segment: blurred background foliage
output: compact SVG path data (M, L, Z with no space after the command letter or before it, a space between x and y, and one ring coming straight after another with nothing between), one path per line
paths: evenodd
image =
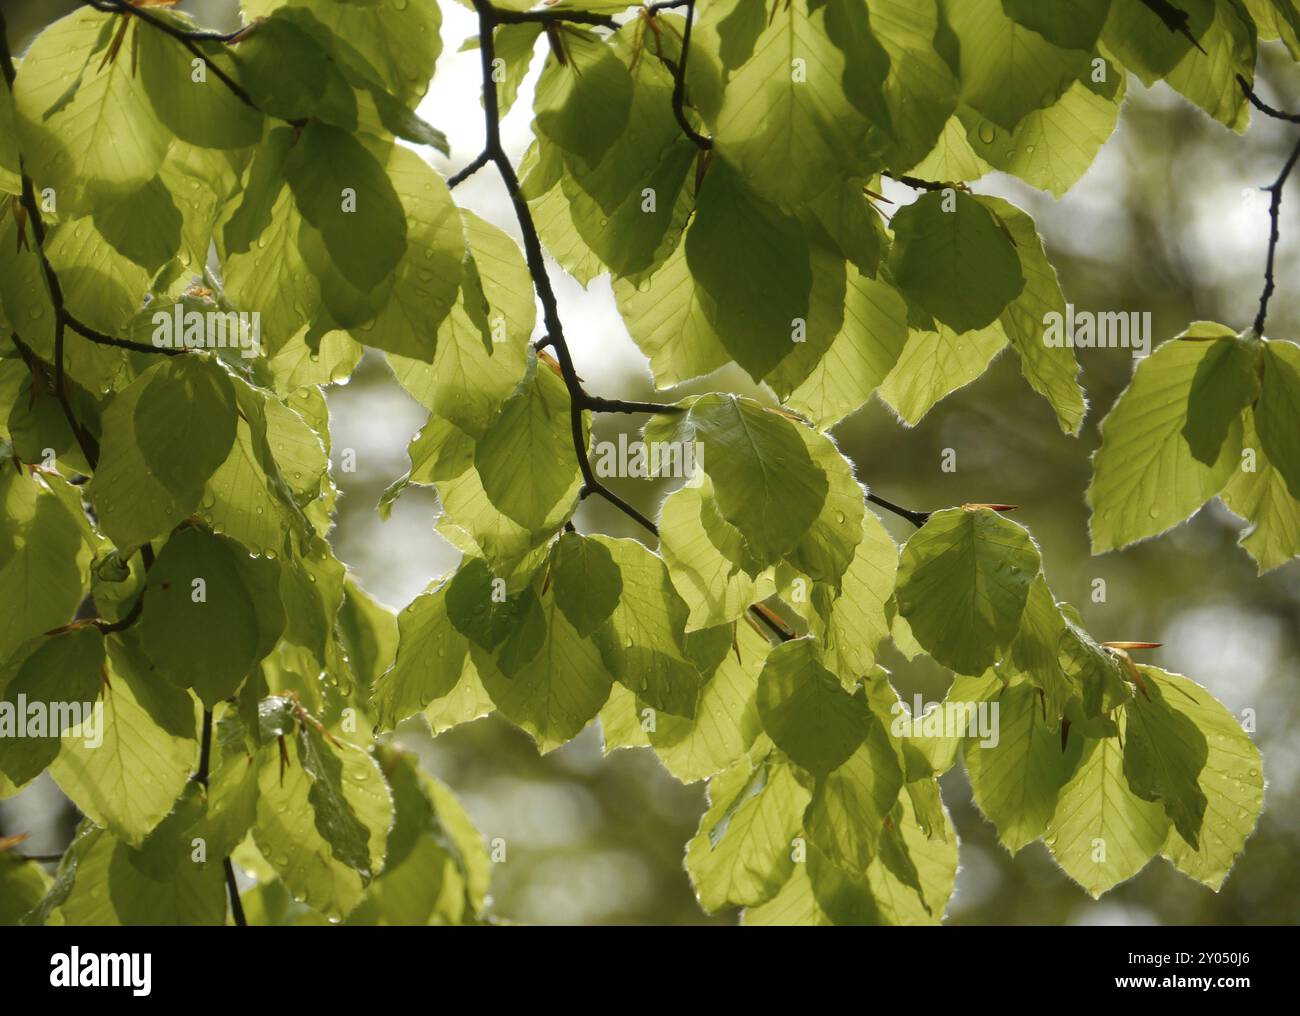
M834 431L863 481L899 504L925 509L969 502L1009 502L1040 543L1053 592L1077 606L1098 639L1162 641L1143 661L1188 674L1238 714L1253 709L1268 782L1262 822L1218 895L1158 862L1096 902L1059 872L1041 842L1010 858L975 808L960 765L943 779L944 796L961 836L961 869L946 920L962 924L1295 924L1300 915L1300 563L1257 578L1252 560L1235 546L1241 522L1216 503L1172 533L1117 554L1089 557L1084 493L1099 422L1129 379L1133 363L1128 349L1079 351L1091 409L1080 439L1065 438L1006 354L978 381L938 405L918 427L906 429L876 401ZM1007 197L1035 216L1068 300L1082 311L1151 311L1156 344L1198 319L1247 327L1257 306L1268 228L1268 199L1257 188L1274 180L1298 129L1257 117L1244 138L1231 134L1162 85L1148 91L1132 78L1119 129L1084 179L1059 202L1002 176L988 177L974 189ZM409 722L398 738L458 793L485 838L505 846L505 861L494 866L493 913L508 920L542 923L734 922L736 914L704 915L698 908L681 864L705 803L702 785L678 785L647 749L625 750L604 758L598 728L543 758L526 735L493 716L432 737L423 722ZM431 530L438 503L431 491L412 490L384 524L373 509L382 490L407 469L405 447L425 414L395 383L381 359L369 354L348 385L331 390L335 477L343 493L333 538L338 554L380 600L399 608L456 563L456 553ZM605 278L584 289L565 277L556 281L568 335L589 390L611 396L652 397L648 369L623 329ZM476 54L455 52L475 28L469 12L444 2L443 57L421 114L450 135L452 159L422 152L448 173L467 162L482 144ZM46 775L35 786L0 807L0 832L29 831L31 853L60 851L77 818ZM1294 180L1283 206L1283 241L1269 330L1276 336L1300 341L1300 183ZM1300 71L1274 42L1263 47L1257 90L1276 107L1300 109ZM42 26L76 7L68 0L2 0L18 52ZM884 661L904 697L942 698L950 676L934 664L910 664L887 648ZM457 190L457 200L517 236L507 199L492 174L481 173ZM579 510L578 529L641 538L634 525L600 501ZM539 61L503 131L513 159L530 141L528 101ZM237 25L236 0L187 0L179 6L213 28ZM648 480L624 480L612 486L648 512L668 493ZM723 372L676 391L753 390L744 376ZM603 418L596 439L612 439L636 420ZM956 451L956 472L940 470L945 448ZM909 526L891 517L885 521L901 542ZM886 186L887 197L909 202L911 191ZM340 469L347 449L355 451L355 473ZM1105 602L1093 602L1094 580L1105 581Z

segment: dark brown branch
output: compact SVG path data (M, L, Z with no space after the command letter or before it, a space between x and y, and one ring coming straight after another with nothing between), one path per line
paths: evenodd
M1275 265L1276 253L1280 238L1280 215L1282 194L1285 184L1300 160L1300 140L1297 141L1278 178L1270 185L1263 189L1271 194L1270 213L1270 237L1266 262L1264 287L1260 297L1259 308L1254 323L1254 331L1262 337L1267 318L1269 303L1276 287L1275 280Z
M582 392L580 398L584 408L594 412L610 413L675 415L685 411L680 406L651 402L632 401L595 396Z
M574 448L584 482L580 497L599 496L657 537L659 527L649 518L597 480L588 457L582 418L583 411L669 413L681 411L679 407L607 399L587 394L578 378L559 315L557 300L549 278L537 229L514 169L500 142L499 103L492 71L495 57L493 32L502 15L486 0L472 0L479 19L479 36L485 122L485 141L482 153L448 182L453 186L490 162L495 165L509 194L523 238L525 260L543 311L545 336L535 344L537 349L553 348L560 372L570 395L571 428ZM702 148L710 148L713 142L694 131L684 116L685 67L695 0L683 0L687 9L687 22L674 92L674 109L685 132ZM794 637L788 629L776 623L760 605L752 605L748 610L783 641ZM929 515L900 508L869 494L871 501L902 515L920 527Z
M228 855L223 860L223 866L233 921L236 926L247 926L247 921L243 908L231 859Z
M545 337L536 348L552 347L570 398L570 424L573 446L583 480L581 497L600 496L652 531L657 531L649 519L603 485L595 475L588 456L583 417L584 410L643 412L671 412L671 408L650 404L635 404L594 398L586 393L577 374L559 314L558 301L550 281L538 232L515 170L501 145L499 103L493 72L495 54L493 33L500 14L485 0L472 0L479 18L480 51L484 94L485 142L483 153L467 170L491 163L495 165L510 197L522 236L526 263L543 311Z
M1280 218L1282 191L1300 158L1300 140L1298 140L1279 176L1272 184L1261 189L1270 194L1270 236L1266 261L1264 286L1260 298L1258 311L1253 326L1254 332L1262 337L1267 318L1269 304L1276 288L1275 277L1276 251L1280 241ZM1291 123L1300 123L1300 114L1286 113L1263 102L1243 76L1237 75L1236 80L1251 104L1262 113L1274 119Z
M692 126L685 113L687 67L696 0L686 0L685 26L680 54L674 78L674 88L672 98L672 104L674 115L684 134L702 150L710 150L713 145L712 139L703 135Z
M1300 123L1300 114L1288 113L1279 110L1263 102L1243 76L1238 74L1236 79L1243 92L1251 104L1262 113L1272 118L1293 123Z
M99 446L97 441L77 420L66 397L61 394L55 394L65 418L83 456L93 471L97 467L99 456ZM21 338L17 333L11 333L11 339L32 376L34 384L41 383L43 371L49 369L52 375L56 372L37 357L35 353Z
M187 352L185 348L157 347L115 337L92 328L65 311L62 317L69 328L88 340L97 344L115 347L137 352L170 356L181 355Z
M449 178L447 182L449 189L453 189L492 161L488 151L483 151L470 163L461 170Z
M199 764L193 778L198 784L207 789L209 784L213 714L211 709L205 709L203 715L202 728L200 740L200 755Z
M554 24L563 22L596 26L616 30L621 26L611 16L592 12L576 11L529 10L517 11L493 7L492 16L495 24L522 24L527 23Z
M917 190L931 191L935 192L957 188L957 184L931 181L907 175L895 176L884 174L899 183Z
M920 529L929 519L931 513L912 510L901 507L869 491L866 495L867 501L905 519Z

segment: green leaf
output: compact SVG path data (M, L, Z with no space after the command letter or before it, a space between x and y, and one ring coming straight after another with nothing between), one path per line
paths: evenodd
M711 164L698 197L698 208L685 240L686 260L698 287L707 295L706 314L722 346L755 380L763 377L795 349L797 340L818 343L833 336L841 322L821 321L811 311L813 280L810 244L799 221L756 198L736 170L720 157Z
M526 373L527 363L526 347L535 321L534 299L525 262L517 245L505 233L469 212L461 212L469 249L487 309L482 316L472 312L466 295L472 288L467 265L462 277L460 295L438 331L436 349L432 365L397 356L388 357L398 381L419 401L476 438L481 436ZM488 321L491 344L485 346L480 316Z
M399 264L407 247L407 221L400 198L380 161L347 130L313 121L307 125L285 162L285 175L303 219L320 232L331 259L348 282L365 292L385 281Z
M285 618L279 591L280 568L275 562L253 558L230 539L192 527L177 532L164 546L149 574L140 630L146 652L168 680L180 688L192 687L208 708L234 694L255 664L270 652L283 629Z
M495 578L486 564L480 559L465 558L447 587L446 600L447 615L454 627L476 645L488 651L494 651L507 640L520 635L538 606L536 596L528 587L513 596L508 596L504 579Z
M73 881L65 889L55 912L62 923L75 926L161 926L224 925L226 916L226 894L222 867L215 857L201 863L178 862L174 878L156 880L136 865L131 847L106 830L90 827L84 835L79 835L71 849L72 865L64 864Z
M6 468L0 472L0 578L0 596L7 608L0 612L0 657L6 657L27 639L70 621L76 611L88 580L89 552L83 541L84 515L79 519L70 512L66 503L53 491L51 483L34 473Z
M936 512L902 549L897 582L898 608L919 643L939 662L962 674L981 675L1006 650L1018 632L1030 587L1039 571L1039 552L1026 530L988 509L958 509Z
M1187 421L1181 430L1195 460L1205 465L1214 466L1230 431L1240 423L1242 411L1255 402L1259 392L1260 345L1246 336L1227 339L1215 339L1198 366L1189 391Z
M712 776L741 758L763 733L756 705L757 680L770 646L767 638L748 625L725 625L688 634L686 641L688 654L699 668L704 679L695 716L689 719L665 714L659 715L646 738L670 773L683 782L691 782ZM701 644L710 644L716 649L719 639L723 640L721 659L702 659Z
M570 400L564 383L545 365L535 368L516 393L504 402L501 411L484 432L476 447L475 465L487 496L499 510L520 525L533 531L543 529L550 514L571 491L578 469L570 426Z
M786 404L810 418L820 428L825 429L864 406L872 394L890 373L908 342L907 305L898 290L883 279L868 278L855 269L849 269L843 326L818 364L790 395Z
M915 427L938 401L981 376L1009 340L1000 322L976 331L957 334L944 325L932 321L933 329L910 331L904 350L878 389L879 397L895 411L906 425Z
M712 483L706 476L700 485L686 484L663 501L659 521L660 549L675 588L689 606L688 629L697 629L734 621L752 604L775 591L767 574L755 576L746 571L743 540L738 531L718 515Z
M1182 872L1218 891L1259 820L1264 791L1263 765L1260 751L1244 731L1240 722L1202 686L1180 675L1145 666L1141 670L1147 682L1158 687L1170 707L1191 721L1205 738L1206 758L1198 777L1198 786L1207 803L1196 849L1171 831L1162 851Z
M0 852L0 926L16 925L39 904L49 888L50 880L38 864L28 861L16 852L10 851Z
M1073 349L1064 345L1048 346L1043 329L1053 313L1064 321L1067 309L1055 270L1049 262L1032 217L1001 199L981 197L981 201L1006 228L1015 245L1026 286L1001 314L1000 322L1006 335L1019 355L1022 373L1033 389L1045 398L1052 407L1062 431L1073 435L1079 433L1087 407L1084 394L1078 380L1079 368Z
M915 202L898 211L893 220L895 240L890 257L890 270L897 285L938 321L961 333L989 326L1024 289L1025 279L1013 241L1004 226L977 200L959 191L928 192Z
M1036 686L1026 682L1013 685L990 706L999 710L993 725L998 734L997 743L986 746L972 737L965 744L965 762L976 804L996 827L999 841L1014 855L1043 834L1056 811L1061 790L1069 782L1079 762L1082 739L1076 736L1062 749L1059 725L1043 719L1041 694Z
M1062 48L1034 30L1052 15L1041 16L1032 28L1011 19L1021 11L1007 11L1002 0L945 0L944 7L951 28L960 43L961 99L982 114L996 128L1012 131L1023 117L1039 107L1051 105L1086 67L1091 46ZM1078 29L1067 33L1070 44L1078 41Z
M295 23L311 25L315 21L329 29L336 46L344 39L355 60L362 60L390 94L405 103L412 104L425 94L442 47L440 33L443 12L438 4L341 4L331 0L241 0L248 19L267 15L277 8L288 7L295 16L305 7L307 14L293 18Z
M24 58L14 86L18 134L28 170L39 189L54 187L61 207L68 211L122 198L152 180L163 160L170 138L156 117L142 78L133 73L128 44L120 48L115 58L107 60L112 34L125 26L120 18L83 8L55 23L39 35Z
M1293 499L1300 499L1300 346L1289 342L1270 341L1264 346L1262 356L1262 385L1254 416L1255 426L1262 448L1273 467L1284 480ZM1253 392L1253 387L1243 382L1239 387Z
M553 52L549 54L538 82L534 104L536 130L539 135L590 167L595 167L625 128L631 105L633 88L628 70L612 47L593 33L565 25L557 33L567 59L562 63Z
M0 769L15 786L21 786L36 777L59 756L62 735L67 731L70 740L79 737L89 744L103 736L102 712L96 714L95 705L99 701L105 656L103 637L96 628L82 628L51 636L41 636L21 646L0 668Z
M1200 845L1200 835L1208 800L1199 783L1199 777L1206 764L1208 751L1207 737L1197 724L1173 706L1158 683L1148 682L1145 693L1135 696L1127 710L1128 725L1124 747L1124 772L1134 793L1143 800L1161 803L1181 838L1196 851Z
M855 549L853 558L841 581L841 594L831 602L824 635L826 661L831 670L852 683L870 672L875 663L877 649L882 641L889 636L898 559L898 549L882 523L873 513L867 512L864 517L862 538Z
M346 742L337 748L318 745L321 759L308 763L303 733L287 738L287 762L281 771L281 760L273 746L260 750L259 786L260 794L253 836L263 854L293 894L323 914L340 920L357 905L372 874L381 867L393 814L393 799L380 771L368 753Z
M1181 522L1225 486L1238 462L1240 449L1240 423L1231 424L1216 463L1210 467L1196 460L1183 434L1189 415L1188 402L1195 379L1214 343L1189 340L1193 337L1233 337L1236 333L1222 326L1200 323L1190 326L1185 337L1162 344L1151 356L1139 362L1132 380L1101 425L1102 445L1093 457L1093 477L1087 494L1092 513L1090 524L1093 554L1100 554L1158 534Z
M606 542L566 532L558 539L554 553L551 578L557 603L580 637L590 637L618 607L623 589L623 581L620 567Z
M867 871L868 881L883 923L898 925L939 924L954 888L958 863L957 838L950 819L938 796L937 783L931 779L907 784L891 817L892 829L887 829L880 856L874 859ZM914 800L917 796L929 793L935 808L936 832L928 834L920 825ZM894 869L906 870L909 876L905 881Z
M879 89L888 117L882 117L873 107L874 96L868 78L867 99L859 107L873 123L870 143L883 145L885 165L899 172L915 166L935 146L956 104L958 84L938 42L945 31L941 0L867 0L870 33L888 56L888 69ZM827 18L827 31L832 41L844 51L851 65L855 59L854 34L841 32L842 19ZM857 90L845 89L852 101L859 102ZM854 4L841 2L838 6L851 14ZM938 179L957 179L949 175L939 175Z
M235 393L228 376L211 358L187 355L168 358L153 371L135 403L133 415L134 437L147 474L185 503L196 502L210 476L226 460L235 439Z
M114 637L108 641L108 685L103 695L102 743L92 745L83 738L67 738L49 771L59 786L84 814L126 843L136 847L169 813L198 762L195 709L193 697L161 680L135 642Z
M1033 30L1057 46L1087 51L1091 50L1097 42L1109 10L1110 0L1062 0L1058 3L1046 5L1029 0L1003 0L1004 11L1017 23Z
M1235 471L1220 495L1227 507L1250 522L1239 542L1257 561L1261 573L1281 566L1300 554L1300 502L1291 496L1284 479L1265 457L1260 461L1260 443L1255 431L1254 412L1246 414L1243 435L1243 459L1241 467ZM1254 453L1248 463L1246 457L1247 451Z
M829 487L825 471L813 461L794 422L749 400L725 395L707 395L694 401L686 413L668 423L658 420L646 427L646 440L700 441L702 447L695 456L713 483L717 507L723 518L739 530L749 550L762 565L770 564L791 551L816 520L826 500Z
M953 127L965 136L955 144L972 163L950 175L940 174L939 179L976 179L991 167L1007 172L1060 198L1088 171L1101 148L1114 134L1127 85L1122 69L1110 64L1095 65L1085 79L1074 81L1054 103L1028 113L1011 132L995 128L968 106L959 112L963 127Z
M484 687L501 713L532 735L544 752L558 747L577 735L596 714L609 696L612 680L591 640L580 637L557 607L554 597L547 597L542 604L545 638L535 655L508 677L488 654L474 646L469 648Z
M399 635L397 652L393 665L376 681L373 696L381 724L388 728L451 692L461 677L468 647L465 637L456 629L448 616L446 600L448 585L444 583L420 595L398 614Z
M1045 842L1059 866L1094 899L1137 874L1162 847L1171 825L1161 806L1142 800L1130 788L1124 773L1123 723L1120 719L1120 736L1084 740L1077 769L1058 795L1056 810L1047 828Z
M744 758L709 782L710 808L701 819L699 831L687 846L686 866L700 904L709 913L727 906L756 906L774 897L793 869L792 846L811 795L790 766L769 758L754 766Z
M367 345L426 361L434 360L436 334L456 303L466 251L461 217L442 178L412 151L399 145L389 148L386 169L400 202L407 225L407 245L394 271L391 294L374 320L352 330L353 338Z
M842 766L817 781L812 800L805 818L805 828L810 842L826 853L831 860L848 871L864 871L876 854L885 820L898 798L902 785L902 774L887 735L879 720L873 717L867 725L867 737Z
M759 678L757 704L764 729L776 744L796 763L816 776L825 777L847 761L865 739L872 721L871 712L863 698L845 691L838 678L823 666L812 640L800 639L781 644L771 652Z
M650 279L635 283L621 279L615 280L614 289L620 314L638 348L649 358L657 387L665 388L708 373L728 363L732 356L721 342L712 322L711 299L692 273L687 257L687 244L680 244Z
M208 55L202 61L163 31L137 25L140 77L158 120L177 137L189 143L207 148L238 149L255 145L262 138L263 116L244 103L222 82L209 64L220 53L220 49L199 43L200 51ZM159 19L184 31L193 31L195 26L189 19L176 16L168 11L155 12ZM274 113L267 105L261 109Z
M881 109L880 87L889 65L888 56L860 18L854 26L844 26L839 36L853 35L851 59L827 37L833 21L841 13L846 20L856 8L832 2L824 12L811 12L794 3L777 10L755 42L751 55L731 74L712 134L719 154L737 168L747 185L782 207L794 208L839 178L867 175L872 169L864 140L869 122L850 99Z

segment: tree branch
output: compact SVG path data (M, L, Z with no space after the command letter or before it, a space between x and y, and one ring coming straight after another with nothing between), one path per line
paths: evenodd
M905 519L919 528L925 525L932 513L912 510L901 507L868 491L865 496L867 501Z
M482 154L452 180L456 182L490 162L495 165L510 197L522 236L526 263L543 312L545 336L536 348L552 347L570 398L570 426L575 453L583 480L581 497L600 496L652 531L657 531L649 519L601 483L594 473L588 455L582 415L585 410L628 412L672 412L674 408L650 403L635 403L594 398L586 393L577 374L558 311L558 302L549 278L537 229L516 173L501 144L499 104L493 73L495 56L493 33L501 14L486 0L472 0L479 19L480 52L484 95L485 143Z
M899 183L917 190L932 191L941 191L949 189L956 189L958 185L954 183L939 182L926 180L909 175L894 176L886 173L885 176Z
M230 857L226 855L223 859L223 866L233 921L236 926L247 927L247 920L243 908L232 863Z
M492 7L492 14L495 24L514 24L537 23L545 25L564 22L578 24L591 25L616 30L621 26L610 15L580 11L525 10L518 11Z
M1259 308L1253 326L1255 332L1262 337L1266 322L1270 300L1275 290L1275 266L1276 252L1280 239L1280 216L1282 193L1286 182L1300 159L1300 139L1298 139L1278 178L1270 185L1263 189L1271 194L1270 211L1270 236L1265 271L1265 280L1259 303Z
M674 115L685 135L702 150L710 150L713 145L712 139L703 135L692 126L685 114L686 76L689 51L695 8L695 0L685 0L685 26L680 55L674 77L674 88L672 98L672 104Z
M1239 74L1235 78L1251 105L1264 114L1272 118L1293 123L1300 123L1300 114L1288 113L1279 110L1263 102L1243 76Z
M92 328L65 311L63 317L68 327L93 343L120 348L136 352L169 356L182 355L188 352L186 348L158 347L115 337Z
M209 785L211 752L213 730L213 711L205 708L203 715L202 728L200 739L200 755L198 767L192 779L207 791ZM232 916L236 926L246 926L247 922L244 914L232 863L229 856L223 856L222 863Z
M1298 140L1276 181L1261 189L1271 195L1270 210L1270 236L1266 261L1264 285L1259 302L1259 308L1253 324L1253 331L1262 337L1267 318L1269 303L1276 289L1275 276L1276 251L1280 240L1280 216L1282 193L1285 185L1300 159L1300 140ZM1264 103L1241 74L1235 78L1251 105L1267 116L1281 121L1300 124L1300 114L1286 113Z

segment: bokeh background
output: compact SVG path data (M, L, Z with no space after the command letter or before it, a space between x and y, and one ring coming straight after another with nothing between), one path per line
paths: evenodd
M1222 891L1213 894L1159 861L1096 902L1061 874L1040 842L1010 858L975 808L960 766L941 781L961 838L961 869L946 920L960 924L1296 924L1300 914L1300 563L1261 576L1236 542L1242 523L1216 502L1173 533L1117 554L1089 557L1084 500L1097 424L1128 380L1134 363L1128 350L1081 350L1091 409L1080 439L1062 437L1046 404L1022 381L1014 357L1004 353L985 376L939 405L916 429L906 429L876 401L834 432L864 482L895 502L922 509L979 501L1011 502L1040 543L1053 592L1079 606L1089 630L1100 639L1163 642L1143 659L1202 682L1235 713L1254 709L1268 784L1262 821ZM1035 216L1068 299L1083 311L1151 310L1155 343L1201 319L1246 328L1256 311L1268 231L1268 199L1257 188L1274 180L1300 128L1258 117L1243 138L1220 127L1161 84L1148 91L1132 78L1119 129L1086 177L1059 202L1004 177L989 177L974 188L1011 199ZM603 754L597 727L545 758L519 730L491 716L433 737L418 723L403 728L399 738L458 793L484 836L508 844L507 862L494 865L493 912L504 919L532 923L733 922L736 914L703 915L682 869L683 850L705 806L703 785L680 786L646 749ZM438 505L432 492L412 490L384 524L374 510L380 492L407 469L405 446L426 415L395 383L381 359L368 354L353 379L330 393L336 477L343 493L333 539L338 554L381 601L401 608L433 578L454 568L458 556L432 529ZM584 290L552 265L568 337L589 391L631 398L652 397L648 366L626 334L604 277ZM457 52L476 28L469 10L444 2L443 57L420 114L448 133L453 157L421 151L438 169L451 173L477 154L482 138L477 52ZM0 832L30 831L30 853L61 851L77 817L46 776L0 809ZM1269 333L1300 340L1300 178L1295 178L1283 203L1283 239ZM1300 70L1275 43L1261 57L1258 91L1276 107L1300 110ZM456 190L456 200L518 237L510 205L494 174L484 171ZM77 6L66 0L1 0L19 53L39 28ZM885 660L902 693L941 697L950 678L935 665L911 665L887 649ZM530 141L530 95L538 61L504 127L505 146L516 161ZM578 529L642 538L633 524L597 500L578 511ZM179 5L213 28L237 25L237 0L188 0ZM652 514L667 489L633 479L614 486ZM750 390L745 377L723 373L676 391ZM600 419L596 436L609 439L632 420ZM957 472L941 472L941 454L956 450ZM344 449L355 450L356 472L338 469ZM1107 602L1091 602L1096 578L1106 580ZM900 541L909 527L885 518Z

